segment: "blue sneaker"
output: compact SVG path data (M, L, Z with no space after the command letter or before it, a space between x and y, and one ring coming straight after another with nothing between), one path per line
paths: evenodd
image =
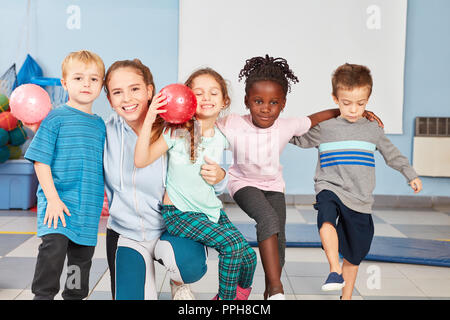
M340 290L345 286L345 282L342 276L342 275L339 274L335 272L331 272L328 276L327 280L325 282L322 286L322 291L329 291Z

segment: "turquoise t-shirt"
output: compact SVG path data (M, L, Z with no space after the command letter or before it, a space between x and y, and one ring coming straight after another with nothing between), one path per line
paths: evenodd
M56 230L52 222L51 228L43 224L47 204L47 200L40 184L37 191L38 202L37 211L38 237L51 233L59 233L65 235L72 241L78 244L90 246L95 246L97 242L98 226L104 199L103 162L103 151L106 131L104 121L99 116L89 114L68 106L64 105L56 109L52 110L42 122L25 155L28 160L41 162L50 166L55 187L60 198L70 211L71 216L65 215L66 227L62 227L60 219Z
M199 212L206 214L210 220L217 223L220 215L220 210L222 207L222 202L217 197L213 186L207 183L200 174L201 166L205 164L204 155L217 163L221 163L224 149L228 149L228 142L224 135L215 127L215 132L213 137L202 137L198 147L198 152L196 162L192 163L190 159L190 145L185 137L172 136L171 132L162 134L169 148L168 153L168 164L166 190L170 199L177 209L186 212L186 211Z

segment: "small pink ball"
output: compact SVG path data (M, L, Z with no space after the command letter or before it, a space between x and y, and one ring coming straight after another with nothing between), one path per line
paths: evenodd
M11 94L10 99L10 105L11 113L18 119L27 124L33 124L41 122L47 115L51 109L52 106L50 98L47 92L40 86L33 84L23 84L15 89Z

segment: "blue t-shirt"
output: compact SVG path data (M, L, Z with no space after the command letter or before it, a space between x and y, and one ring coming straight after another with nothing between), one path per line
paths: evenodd
M59 219L57 230L52 223L51 228L43 224L47 204L47 200L40 185L38 187L37 194L38 202L37 209L38 237L51 233L59 233L65 235L72 241L78 244L90 246L96 246L97 240L98 226L103 204L104 194L103 165L103 151L105 139L105 125L101 117L83 112L65 105L51 111L42 122L25 155L26 159L43 163L50 166L55 187L60 198L70 211L71 216L65 215L66 227L63 227Z

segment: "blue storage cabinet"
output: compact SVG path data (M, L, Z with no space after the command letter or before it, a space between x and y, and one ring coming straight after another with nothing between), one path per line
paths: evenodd
M22 209L26 210L35 206L36 204L36 194L38 182L34 169L33 163L25 159L18 159L16 160L9 160L0 164L0 209L6 210L11 209Z

